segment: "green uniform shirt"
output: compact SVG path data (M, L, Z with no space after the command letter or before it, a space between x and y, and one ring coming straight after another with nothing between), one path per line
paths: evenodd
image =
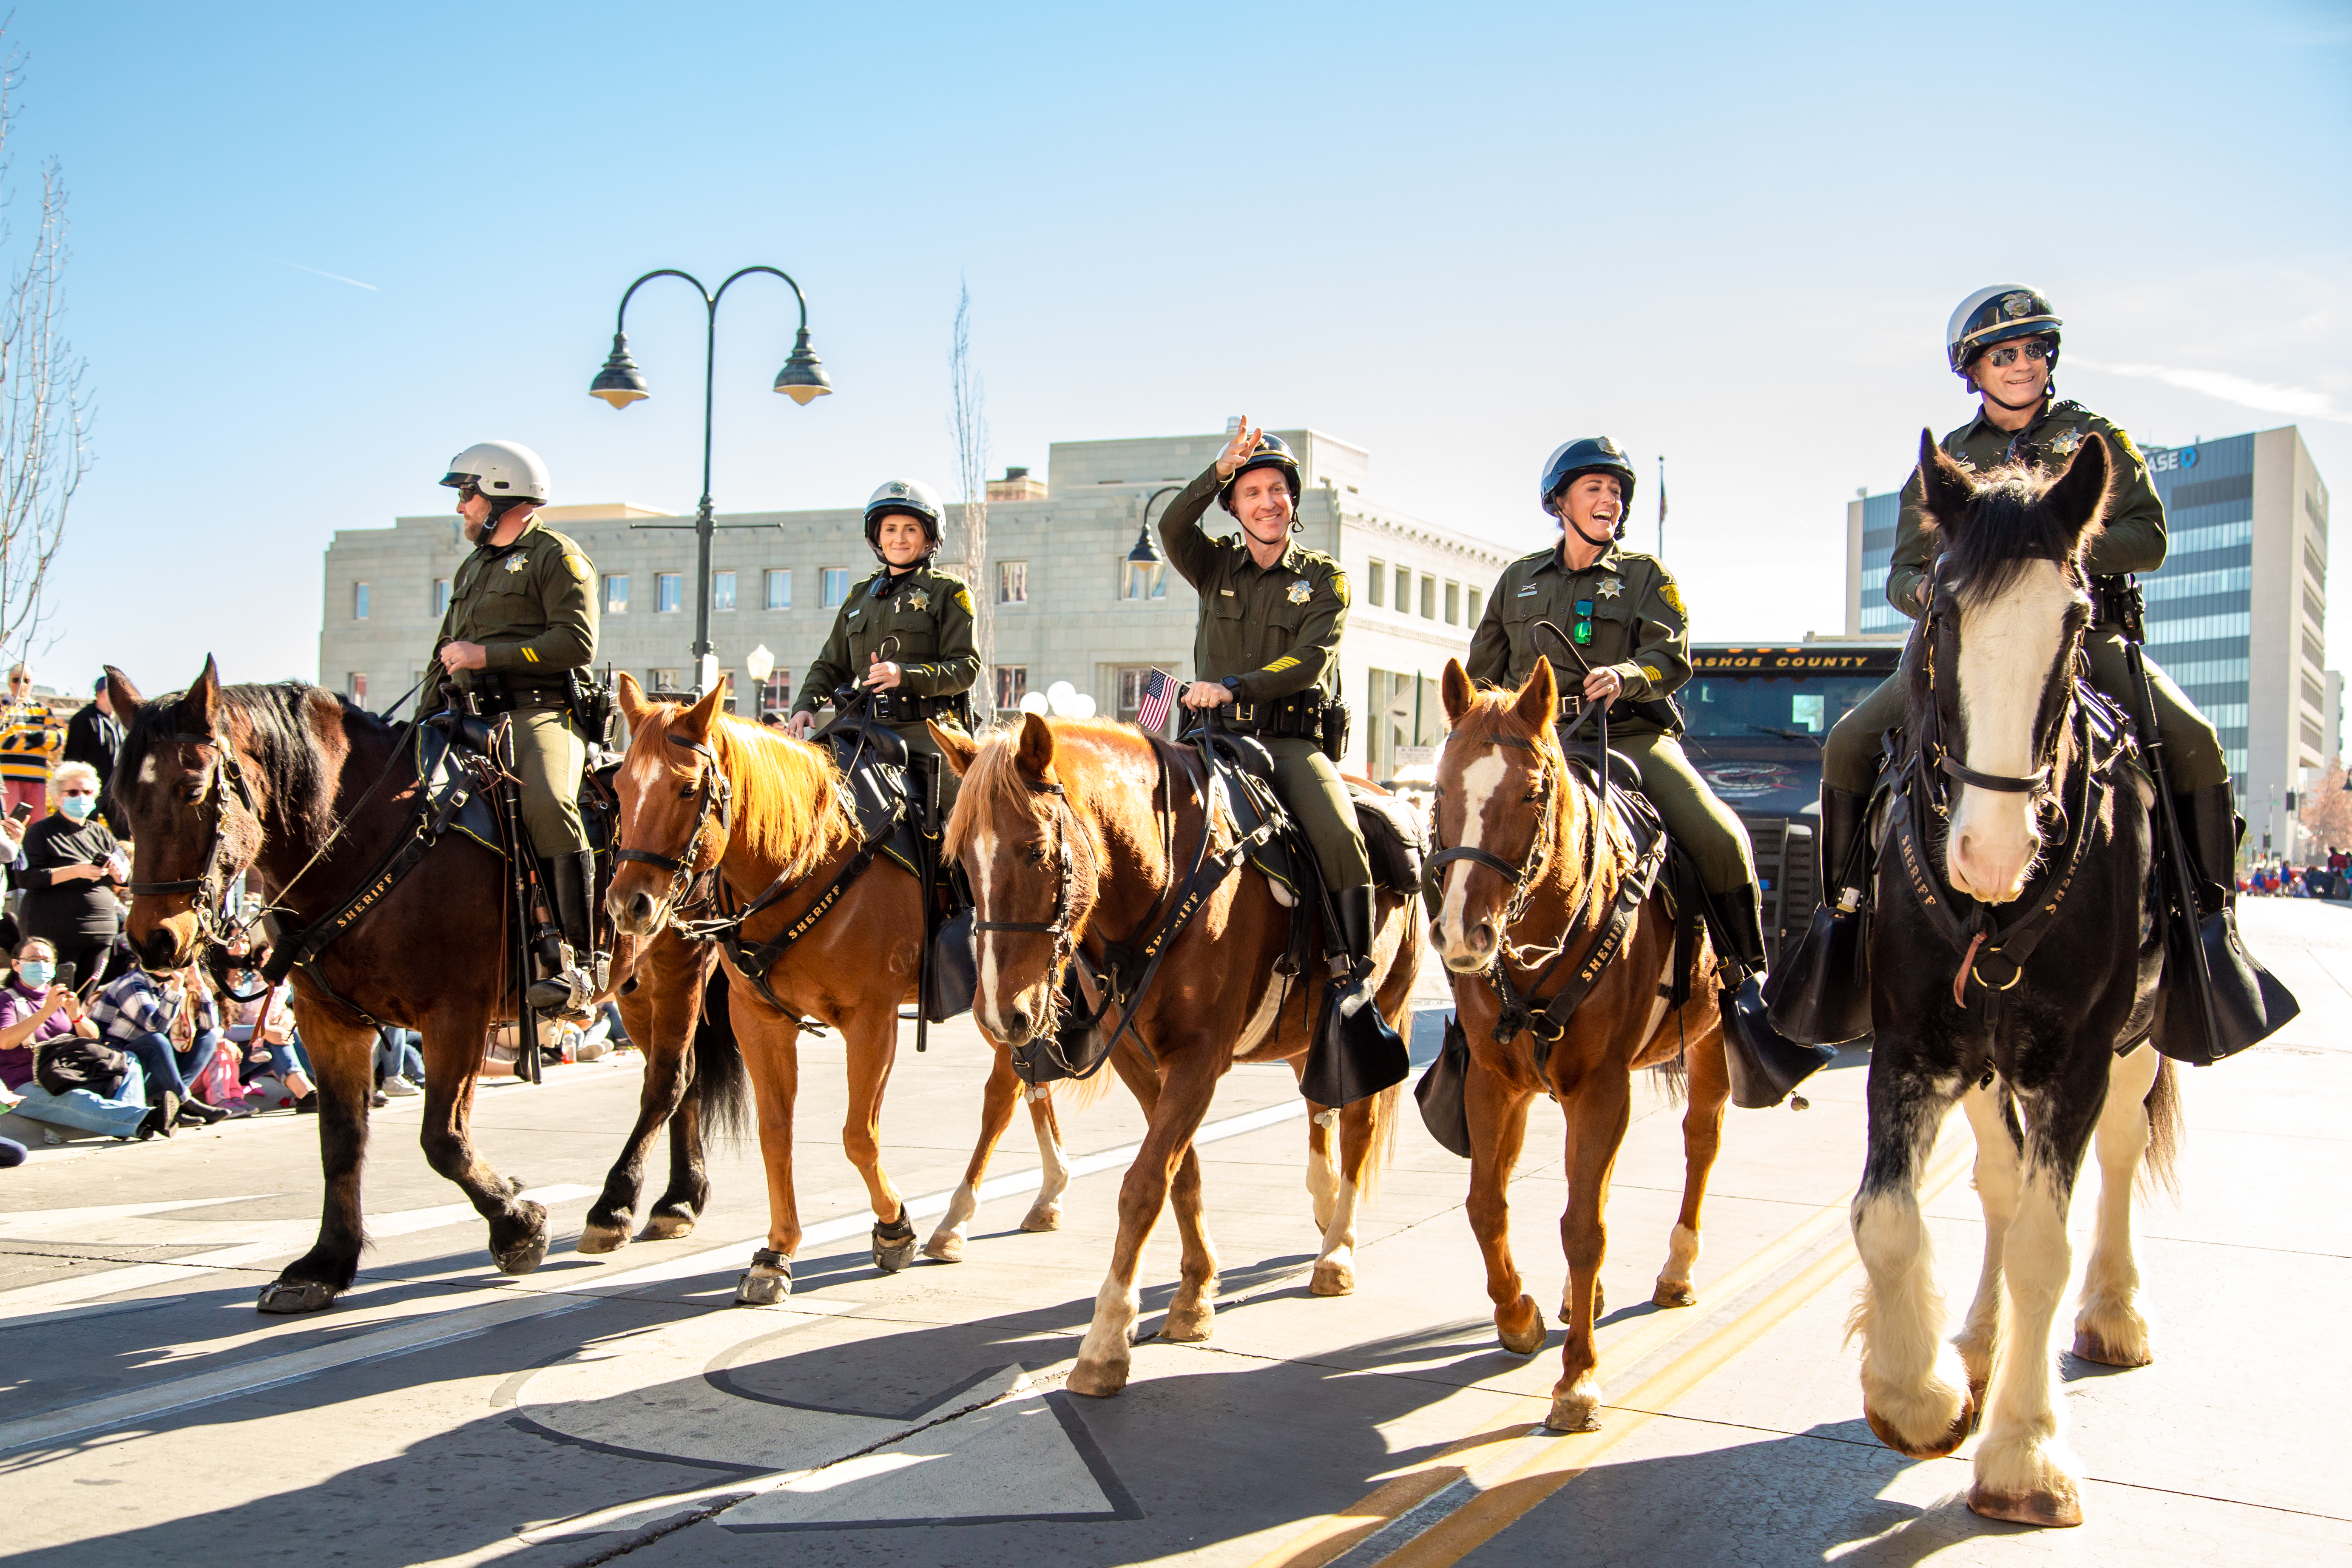
M1312 689L1334 696L1339 678L1337 655L1350 604L1348 578L1333 558L1291 542L1272 568L1259 568L1241 538L1211 538L1198 522L1223 486L1213 463L1163 513L1160 540L1170 561L1201 597L1194 656L1195 679L1213 682L1231 680L1239 703L1255 705L1294 696Z
M972 605L968 587L959 577L925 565L902 574L886 597L874 597L873 587L888 574L886 566L859 583L841 607L830 637L805 674L793 710L812 713L830 703L835 689L862 681L875 656L903 667L899 692L919 697L949 697L969 690L980 675L980 661L974 643Z
M2091 575L2152 572L2162 565L2168 547L2164 508L2152 485L2144 458L2123 428L2073 401L2050 401L2029 425L2016 433L2002 430L1983 415L1943 437L1941 449L1969 468L1980 472L2017 462L2053 472L2063 468L2087 434L2096 432L2105 438L2121 483L2111 481L2110 494L2117 497L2106 518L2105 531L2091 549L2086 564ZM1916 597L1937 552L1922 529L1924 482L1916 468L1901 493L1901 512L1885 592L1889 604L1915 620L1924 613Z
M1563 698L1580 694L1587 671L1612 668L1622 682L1622 694L1609 714L1612 730L1628 735L1658 732L1669 727L1628 704L1663 700L1688 679L1687 616L1673 577L1659 561L1612 542L1589 568L1570 570L1558 546L1514 561L1496 582L1473 640L1465 669L1476 683L1517 687L1531 674L1538 658L1550 658ZM1571 655L1550 632L1538 626L1547 620L1570 639ZM1578 646L1573 641L1580 622L1590 624L1590 641Z
M487 648L487 670L502 676L516 691L548 691L562 688L564 673L593 664L598 629L593 565L576 542L533 520L511 543L501 547L479 547L461 563L452 583L451 598L435 646L434 670L439 673L427 702L439 700L448 687L471 691L476 671L441 672L439 649L452 641L471 641Z

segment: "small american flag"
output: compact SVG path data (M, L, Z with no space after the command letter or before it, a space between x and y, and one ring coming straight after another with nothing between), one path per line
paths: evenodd
M1135 721L1147 734L1163 733L1178 683L1170 675L1154 667L1150 671L1144 683Z

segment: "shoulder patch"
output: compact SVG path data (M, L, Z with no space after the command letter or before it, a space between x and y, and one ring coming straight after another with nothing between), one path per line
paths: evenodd
M592 567L585 556L574 551L566 551L562 557L564 565L575 580L583 583L588 581L592 574Z
M967 616L974 616L973 605L968 589L959 586L954 593L954 601Z
M1345 572L1335 568L1330 574L1330 584L1342 608L1350 605L1350 589L1349 580Z
M2135 464L2145 466L2145 458L2124 428L2110 423L2105 432L2108 437L2126 454Z
M1675 612L1687 619L1688 611L1675 584L1671 578L1663 578L1657 589L1659 597L1673 608ZM1653 679L1659 679L1654 675Z

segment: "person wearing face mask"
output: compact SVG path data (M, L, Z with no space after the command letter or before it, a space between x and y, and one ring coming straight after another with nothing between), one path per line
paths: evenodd
M1638 764L1643 788L1671 836L1695 864L1704 885L1723 989L1720 994L1727 1045L1742 1058L1743 1105L1773 1104L1832 1056L1780 1040L1764 1020L1760 987L1767 959L1751 842L1743 822L1713 792L1678 743L1684 721L1669 697L1690 678L1687 612L1676 582L1659 559L1620 546L1637 478L1629 459L1613 440L1603 437L1571 440L1553 451L1541 474L1538 501L1561 530L1559 542L1507 566L1489 596L1465 668L1482 685L1519 686L1543 658L1551 661L1560 695L1558 725L1567 750L1569 727L1593 703L1608 704L1609 746ZM1578 734L1587 756L1598 729L1588 723Z
M831 703L835 689L855 684L871 692L866 710L895 730L917 755L939 754L925 721L940 718L971 727L968 691L980 674L970 593L962 580L931 565L942 541L943 508L934 490L916 479L893 479L873 492L865 512L866 537L882 568L856 585L843 605L828 640L807 670L788 726L793 734L804 737L814 726L818 708ZM942 766L940 817L951 807L958 780Z
M1318 1104L1339 1106L1385 1089L1410 1070L1406 1048L1376 1004L1370 984L1377 911L1370 865L1352 801L1335 764L1320 746L1325 708L1339 692L1339 650L1352 597L1347 575L1334 558L1296 542L1301 469L1287 444L1242 419L1223 449L1161 515L1161 542L1169 561L1200 595L1192 682L1181 690L1181 704L1197 712L1215 710L1223 728L1255 738L1272 757L1275 789L1310 846L1338 920L1324 944L1349 966L1346 978L1333 982L1302 1079L1302 1092ZM1240 525L1239 538L1211 537L1199 523L1213 500Z
M34 1079L37 1049L50 1039L76 1033L84 1013L74 993L56 984L57 966L54 950L47 942L34 938L19 946L7 984L0 987L0 1085L17 1091ZM84 1032L94 1035L94 1026Z
M23 937L49 941L60 964L72 964L79 983L97 979L106 968L108 952L121 927L122 906L113 890L123 883L128 872L121 847L105 823L95 815L100 785L94 770L85 763L61 764L50 784L58 807L57 813L32 824L24 835L23 857L26 868L16 879L26 891L19 917Z

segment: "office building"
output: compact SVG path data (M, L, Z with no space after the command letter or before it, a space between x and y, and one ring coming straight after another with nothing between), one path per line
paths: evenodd
M941 563L988 597L992 628L984 691L1002 709L1062 680L1094 697L1100 713L1132 716L1151 668L1190 678L1197 595L1171 568L1130 562L1148 507L1154 529L1173 494L1216 458L1223 436L1054 443L1045 480L1017 468L989 483L988 561L977 575L961 564L961 510L952 504ZM1301 542L1337 554L1353 584L1353 602L1341 654L1343 691L1355 714L1347 765L1385 779L1400 765L1397 748L1434 745L1444 728L1436 685L1446 658L1465 653L1487 591L1514 551L1401 513L1369 498L1369 454L1328 434L1282 431L1302 464ZM748 713L744 656L763 646L776 661L760 705L788 708L851 587L874 569L856 506L810 511L727 514L714 542L711 641ZM320 682L383 706L423 672L457 567L468 551L451 514L396 519L392 527L339 531L325 555ZM554 505L541 514L594 560L601 613L599 662L629 670L651 689L692 687L695 539L689 531L632 529L632 522L679 521L638 506ZM1202 523L1212 532L1234 532L1235 523L1213 505Z
M2147 653L2210 718L2220 733L2248 824L2247 850L2300 854L2303 847L2288 842L2287 795L2315 781L2336 746L2325 650L2328 494L2296 427L2288 426L2177 447L2149 447L2143 452L2168 517L2168 553L2163 567L2140 578L2147 606ZM1909 619L1885 601L1885 591L1899 510L1899 491L1862 495L1846 506L1847 628L1850 634L1907 632Z

